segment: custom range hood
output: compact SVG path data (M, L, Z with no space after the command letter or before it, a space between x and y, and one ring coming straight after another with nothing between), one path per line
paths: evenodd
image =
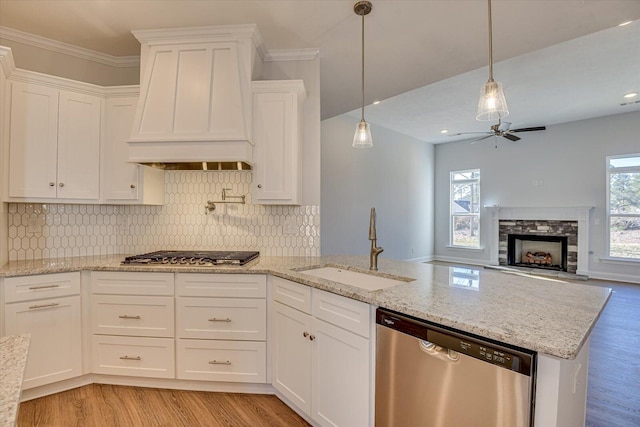
M225 26L132 31L141 44L140 96L129 145L129 161L170 169L227 169L237 165L246 170L253 164L251 80L260 79L262 64L261 55L262 41L256 24ZM214 163L225 167L210 167Z

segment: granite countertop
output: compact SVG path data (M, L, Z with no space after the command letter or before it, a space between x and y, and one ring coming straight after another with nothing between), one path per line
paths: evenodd
M0 277L6 277L83 270L237 273L269 274L358 300L480 336L565 359L573 359L584 344L611 295L610 289L546 277L482 268L456 267L390 260L381 257L378 262L379 275L413 280L387 289L370 291L304 274L302 270L316 266L332 265L368 273L369 256L275 257L262 257L243 267L228 267L121 266L120 262L126 255L102 256L11 262L0 268Z
M24 372L26 364L30 338L28 334L7 336L0 338L0 427L11 427L16 425Z

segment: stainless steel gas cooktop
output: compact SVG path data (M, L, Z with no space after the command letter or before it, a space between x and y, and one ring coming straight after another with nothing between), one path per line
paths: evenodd
M255 251L157 251L154 252L126 257L122 264L125 265L160 265L193 266L239 265L244 265L259 257L259 252Z

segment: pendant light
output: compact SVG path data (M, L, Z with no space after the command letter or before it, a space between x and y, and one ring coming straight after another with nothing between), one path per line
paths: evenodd
M354 6L354 12L362 17L362 71L361 75L362 81L362 111L361 120L357 125L353 141L352 146L358 148L369 148L373 146L369 123L366 122L364 116L365 97L364 86L364 17L372 11L372 3L368 1L359 1Z
M493 76L492 41L492 25L491 0L488 0L489 45L489 78L487 83L481 89L480 98L478 104L477 115L476 119L480 121L495 121L505 117L509 114L501 83L494 81Z

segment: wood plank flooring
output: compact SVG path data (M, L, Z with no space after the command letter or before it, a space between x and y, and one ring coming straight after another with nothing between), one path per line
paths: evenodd
M587 404L586 427L640 427L640 285L627 284L589 280L587 284L612 288L614 293L594 329L591 338Z
M21 403L19 408L18 427L36 426L45 427L177 427L183 426L196 427L306 427L310 425L273 395L219 393L131 387L94 384Z

